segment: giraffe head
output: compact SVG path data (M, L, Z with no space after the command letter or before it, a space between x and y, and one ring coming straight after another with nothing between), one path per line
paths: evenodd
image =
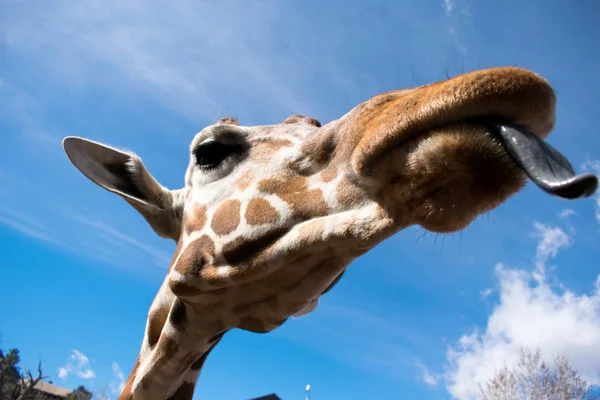
M272 325L299 311L329 288L350 262L387 237L410 225L419 225L432 232L445 233L463 229L479 215L495 207L520 190L526 181L526 173L490 126L499 122L520 127L544 140L554 126L555 97L552 89L542 77L519 68L499 68L469 73L431 85L381 94L359 105L340 118L322 126L316 119L294 114L281 124L247 127L232 118L225 118L199 132L191 142L184 188L171 191L157 183L136 154L80 138L66 137L63 148L76 167L89 179L128 201L160 236L173 239L178 243L168 274L168 285L177 298L199 299L231 287L254 284L246 304L254 304L274 293L287 293L291 298L283 308L269 307ZM232 326L258 331L272 329L240 318L231 321Z

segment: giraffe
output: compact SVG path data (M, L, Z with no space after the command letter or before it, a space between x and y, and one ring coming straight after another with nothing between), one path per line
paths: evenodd
M159 236L176 241L176 248L166 276L150 306L141 348L119 399L191 399L206 358L226 332L236 328L259 333L271 332L290 318L312 312L322 295L336 285L352 261L401 229L415 225L438 234L460 231L482 214L498 206L523 188L528 177L546 192L568 199L592 195L598 182L594 175L576 175L566 159L543 141L555 126L555 94L546 79L526 69L508 67L475 71L425 86L382 93L360 104L336 120L323 125L316 119L297 114L278 124L247 127L227 116L197 133L189 146L189 163L182 188L171 190L158 183L135 153L71 135L63 140L63 149L76 168L91 181L126 200Z

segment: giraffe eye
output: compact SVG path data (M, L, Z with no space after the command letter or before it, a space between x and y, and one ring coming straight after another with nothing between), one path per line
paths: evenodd
M197 147L196 148L193 153L198 167L204 170L211 170L217 167L227 158L233 154L239 152L242 147L238 144L229 144L220 142L213 139L208 139Z

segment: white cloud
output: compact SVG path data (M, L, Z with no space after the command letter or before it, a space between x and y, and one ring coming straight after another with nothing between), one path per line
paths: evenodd
M453 0L443 0L443 6L445 11L448 16L451 16L454 8L454 4Z
M82 379L91 379L96 377L95 373L90 367L90 362L88 357L77 349L71 351L71 354L66 364L58 370L58 377L62 379L66 379L70 375L74 375Z
M567 208L565 209L563 209L558 215L559 219L565 219L573 215L577 215L577 212L571 209Z
M467 57L468 50L460 38L457 27L470 22L470 13L469 8L465 1L459 0L442 0L442 6L448 22L448 32L452 40L463 57Z
M449 347L447 355L448 361L444 378L448 392L457 400L479 399L479 387L484 385L503 364L512 365L517 361L521 348L541 348L544 362L552 362L556 356L563 355L592 383L600 383L600 275L591 294L576 294L571 291L558 289L551 285L546 278L545 268L548 260L555 257L558 250L571 244L571 239L559 228L535 223L535 234L539 240L536 251L535 268L531 271L512 269L502 264L497 264L496 273L499 284L499 302L489 317L484 330L475 329L472 333L462 336L456 345Z
M74 219L90 227L94 228L105 241L109 242L109 244L123 247L134 248L141 251L147 255L151 256L159 266L166 268L170 264L171 258L166 252L149 245L121 232L109 225L98 220L93 220L77 215L71 215Z
M424 384L425 383L428 386L436 386L438 383L438 376L433 375L429 370L426 365L418 361L415 364L418 369L420 370L421 374L420 373L420 378Z
M308 18L302 18L299 11L296 19L280 18L295 13L294 5L275 2L255 2L247 3L225 0L216 5L211 2L143 2L139 0L124 2L115 0L83 2L68 0L55 4L38 1L6 10L8 16L3 19L3 34L0 40L9 50L28 56L43 64L47 72L58 73L62 81L75 85L110 84L116 81L137 88L174 111L195 118L220 116L236 105L251 101L290 111L307 113L312 104L301 97L309 86L303 85L304 77L315 71L333 68L330 58L326 67L318 57L307 57L306 52L317 39ZM293 51L286 49L286 38L280 34L282 29L296 32Z
M485 299L494 291L490 288L485 288L480 292L483 299Z
M549 258L555 258L559 249L570 246L572 242L571 238L559 227L551 227L535 221L534 226L535 231L532 235L538 239L539 239L537 246L535 259L536 271L534 275L534 279L543 279L545 273L546 263Z
M58 369L58 377L64 379L68 376L68 372L66 368L62 367Z
M588 172L592 172L600 176L600 160L591 160L593 161L588 161L581 166L583 170ZM600 190L596 193L595 204L595 217L600 224Z
M49 228L38 219L12 208L0 206L0 223L22 234L38 240L46 242L69 252L104 261L117 265L130 265L132 258L131 249L142 253L160 267L165 268L169 265L171 257L166 252L144 243L120 232L111 226L101 221L88 219L74 215L61 213L61 215L68 216L94 230L92 238L87 234L80 233L77 238L70 238L68 242L60 239L56 232Z
M125 376L118 363L113 362L111 366L112 371L114 379L110 381L109 386L112 394L117 395L121 393L125 385Z

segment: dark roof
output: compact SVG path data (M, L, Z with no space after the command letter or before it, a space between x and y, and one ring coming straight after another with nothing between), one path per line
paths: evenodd
M268 395L255 398L249 400L283 400L275 394L274 393Z

